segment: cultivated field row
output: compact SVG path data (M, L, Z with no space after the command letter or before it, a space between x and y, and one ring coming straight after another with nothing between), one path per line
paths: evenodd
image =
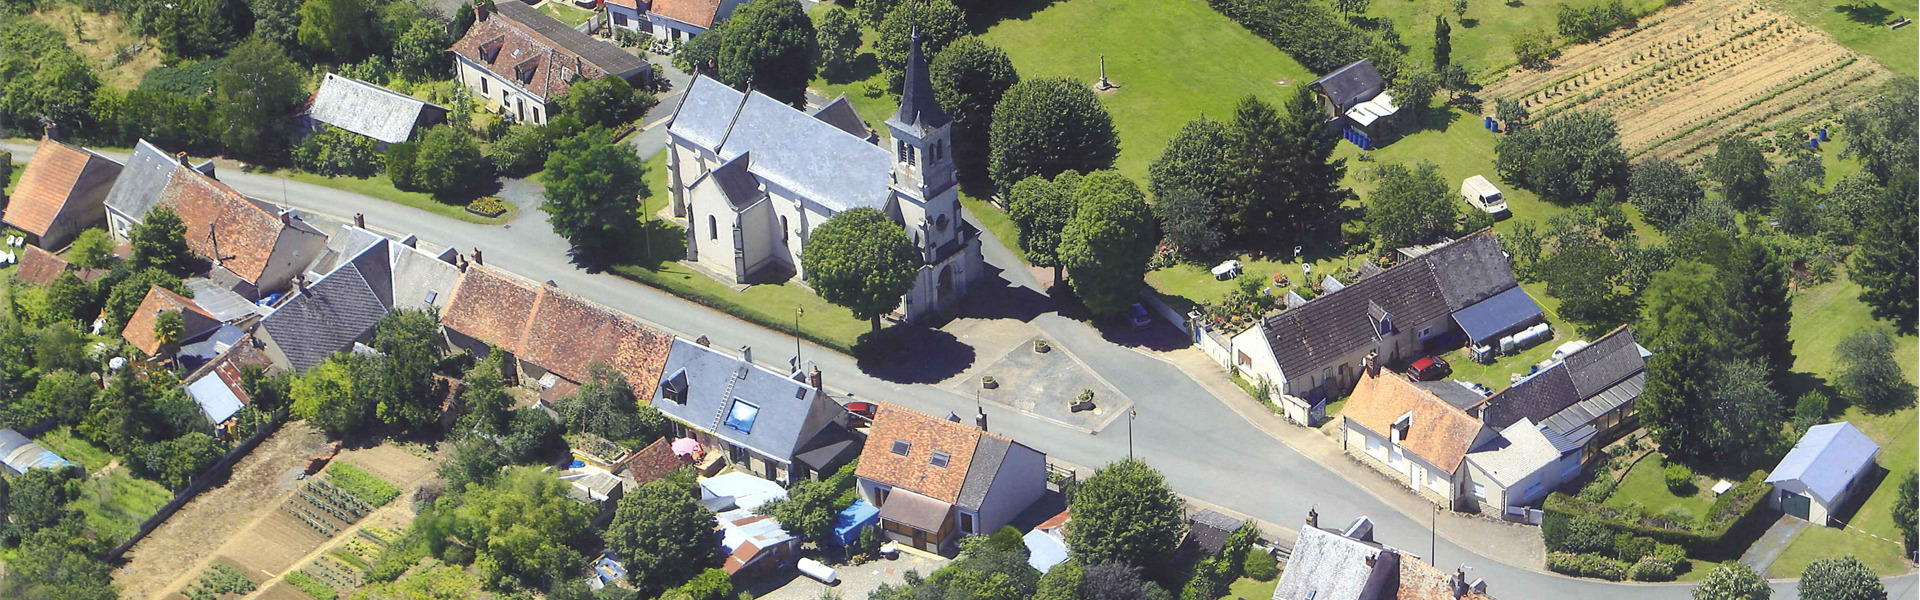
M1839 103L1844 106L1858 101L1862 92L1892 74L1882 66L1833 42L1824 34L1747 0L1696 0L1652 16L1637 28L1613 34L1598 42L1567 48L1549 69L1517 69L1485 90L1489 98L1519 99L1537 120L1575 109L1607 111L1618 120L1623 144L1633 154L1652 153L1684 160L1724 135L1753 131Z

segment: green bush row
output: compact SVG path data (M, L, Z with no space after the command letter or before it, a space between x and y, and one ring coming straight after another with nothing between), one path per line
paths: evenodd
M1682 521L1663 516L1647 514L1644 510L1613 507L1558 493L1552 494L1544 504L1545 519L1542 526L1542 534L1550 549L1566 548L1575 551L1592 551L1593 543L1585 543L1590 528L1582 524L1588 519L1614 531L1652 538L1657 541L1680 545L1695 551L1711 550L1740 523L1752 515L1765 497L1768 489L1763 471L1756 471L1745 480L1718 497L1706 514L1694 521Z
M1604 579L1610 581L1623 581L1627 576L1628 566L1624 563L1599 554L1559 552L1550 552L1547 557L1547 567L1555 572L1572 576Z
M342 462L336 462L326 469L331 483L364 502L371 507L380 507L390 502L398 496L399 490L393 485L350 464Z

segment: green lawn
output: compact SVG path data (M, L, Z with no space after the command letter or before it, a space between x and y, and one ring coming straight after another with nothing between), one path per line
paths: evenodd
M463 206L438 201L431 194L402 191L395 188L386 174L382 173L365 179L349 177L330 177L294 170L281 170L276 175L291 180L360 194L476 224L499 224L508 222L517 216L518 208L508 202L509 211L500 217L486 218L467 212Z
M1665 513L1671 509L1680 509L1695 518L1703 517L1712 506L1714 499L1708 488L1711 484L1696 486L1694 493L1684 496L1676 495L1666 486L1664 478L1664 464L1659 455L1651 455L1637 463L1622 480L1606 504L1621 507L1636 503L1656 515Z
M960 198L964 208L983 227L994 236L1017 257L1024 263L1027 261L1019 246L1018 235L1018 228L1005 212L985 201L976 199L963 193Z
M1570 340L1567 327L1562 325L1554 329L1554 337L1514 355L1501 357L1491 364L1481 364L1471 360L1470 349L1464 348L1447 353L1445 357L1454 371L1450 379L1480 383L1494 390L1502 390L1510 386L1513 374L1527 374L1533 365L1549 359L1557 346Z
M578 8L570 5L564 0L548 0L539 6L539 10L571 27L576 27L587 22L595 13L591 11Z
M1589 6L1599 4L1597 0L1536 0L1505 2L1490 0L1471 0L1463 18L1452 13L1452 0L1381 0L1371 3L1367 17L1391 19L1407 49L1411 63L1431 64L1435 15L1444 15L1451 26L1451 59L1479 77L1502 71L1516 63L1511 48L1512 35L1523 31L1541 29L1554 34L1560 5ZM1627 0L1627 7L1643 14L1666 5L1662 0Z
M1765 4L1771 8L1787 13L1801 22L1822 30L1846 47L1870 56L1896 72L1910 78L1920 76L1920 54L1915 51L1916 44L1920 44L1920 27L1909 25L1896 30L1889 30L1884 25L1885 21L1899 17L1920 18L1920 6L1910 0L1864 0L1836 2L1821 0L1766 0Z
M172 498L173 493L157 483L132 476L125 467L117 465L103 473L94 475L82 483L82 495L71 506L83 513L88 527L104 538L118 541L126 539L134 533L142 522L153 515Z
M1004 19L990 25L982 35L986 41L1005 50L1023 78L1066 77L1091 84L1100 78L1100 56L1105 55L1109 78L1123 87L1101 98L1112 115L1122 143L1116 168L1137 181L1144 180L1147 166L1183 124L1203 114L1222 120L1231 118L1235 104L1249 93L1277 103L1287 89L1275 84L1280 79L1296 85L1313 77L1292 58L1211 9L1204 0L1168 0L1160 2L1125 0L1064 0L1025 16ZM878 124L897 108L897 100L886 94L871 98L862 93L871 85L884 89L883 76L869 66L863 79L847 82L816 79L811 86L830 99L844 93L867 119ZM864 33L869 47L875 36L870 29Z
M80 466L89 473L98 473L115 458L111 453L88 442L74 437L70 427L63 427L46 432L36 440L42 446L72 463Z
M613 266L611 272L777 331L792 332L796 306L806 312L801 321L801 335L818 344L850 354L859 336L870 330L870 323L854 318L849 310L829 303L798 283L790 282L779 285L755 285L739 292L713 278L667 258L678 258L684 254L684 228L653 218L667 204L669 187L665 152L645 162L647 187L650 193L643 206L655 261L646 261L642 256L629 263Z
M1235 600L1266 600L1273 597L1279 578L1277 577L1270 581L1262 582L1250 578L1242 577L1231 584L1225 598Z

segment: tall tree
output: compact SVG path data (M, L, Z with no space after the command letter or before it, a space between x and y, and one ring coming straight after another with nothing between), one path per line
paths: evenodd
M306 96L302 90L305 73L290 60L280 48L264 40L248 39L230 53L215 76L216 102L223 127L222 143L233 154L249 160L276 160L284 157L291 144L295 111Z
M829 6L821 13L816 24L816 44L820 52L820 70L823 75L833 77L845 75L854 63L862 42L861 31L855 18L849 10L835 6Z
M514 399L506 392L506 382L503 369L505 352L494 348L467 370L462 378L461 400L467 409L466 421L472 430L491 435L498 435L505 432L512 417Z
M1083 564L1122 563L1135 566L1158 565L1174 550L1184 532L1183 501L1168 488L1162 475L1142 461L1129 458L1108 465L1077 486L1068 507L1076 517L1067 524L1067 539L1073 558Z
M807 82L813 78L815 71L814 59L818 52L815 27L797 0L763 0L744 4L736 10L724 32L717 56L719 80L739 89L751 87L787 104L804 106Z
M599 126L611 129L641 118L646 111L658 103L651 93L636 90L622 77L602 77L573 84L565 97L564 109L586 126Z
M441 79L448 75L451 64L447 57L447 48L451 46L453 40L448 37L446 29L439 21L432 19L414 20L394 41L392 51L395 66L412 78L423 80ZM617 77L601 79L625 80Z
M644 593L656 594L691 578L707 568L718 565L719 559L713 539L716 522L712 514L697 503L698 497L688 486L671 477L644 484L620 499L611 524L602 532L607 548L622 556L629 570L629 581L640 587Z
M997 187L1005 191L1027 176L1038 175L1050 178L1064 171L1089 172L1109 168L1119 153L1119 141L1110 115L1087 86L1067 78L1022 79L1010 88L995 107L991 124L989 173Z
M578 135L559 141L548 157L542 179L546 186L542 208L556 232L566 238L578 251L599 260L611 260L610 253L637 228L642 209L638 196L644 189L644 166L637 155L627 148L613 144L608 130L592 126Z
M437 503L434 511L449 519L452 534L474 550L474 567L487 584L496 589L515 587L543 587L579 569L587 561L568 544L589 532L592 509L567 497L569 486L554 474L532 467L518 467L501 474L485 485L470 488L457 498L443 497Z
M1153 197L1157 199L1170 195L1177 189L1189 189L1217 204L1233 194L1234 174L1230 166L1235 141L1225 125L1203 115L1187 122L1148 168L1148 187Z
M1414 170L1397 163L1382 164L1377 171L1378 183L1367 204L1366 225L1380 242L1379 248L1394 248L1427 243L1452 230L1459 211L1445 180L1440 177L1437 165L1423 161Z
M1434 33L1435 45L1433 51L1433 66L1435 72L1446 72L1451 62L1451 26L1442 15L1435 15Z
M115 244L103 229L90 228L81 232L71 243L67 258L73 265L83 268L103 269L110 267L114 259L113 251Z
M934 56L929 66L930 79L941 107L953 117L952 142L954 163L963 181L972 186L988 185L989 146L994 108L1019 78L1014 66L1002 50L970 35L953 42Z
M131 267L138 270L157 269L176 275L188 275L192 254L185 240L185 225L171 206L162 205L152 208L142 221L133 225L129 234L131 249Z
M1898 171L1911 169L1920 155L1920 142L1913 133L1920 127L1915 87L1910 80L1895 79L1885 83L1862 104L1846 111L1842 117L1842 125L1851 136L1842 156L1860 157L1864 170L1884 182L1890 181Z
M433 371L445 353L437 310L402 310L391 312L376 324L372 346L383 356L371 366L374 370L369 387L376 415L382 422L406 430L418 431L435 422L439 415L441 392L434 387Z
M1416 69L1412 73L1405 75L1394 91L1394 99L1401 104L1406 122L1413 127L1425 126L1432 111L1432 99L1441 86L1440 77L1437 71Z
M1913 405L1915 399L1912 385L1907 382L1894 355L1895 343L1884 327L1872 326L1860 329L1841 341L1835 351L1837 365L1836 384L1843 398L1853 405L1871 412L1884 413Z
M1853 555L1817 559L1809 564L1803 573L1800 583L1800 600L1887 600L1888 596L1877 574Z
M1861 225L1858 234L1859 249L1855 254L1854 270L1850 276L1862 286L1861 300L1870 306L1873 317L1890 321L1898 332L1914 334L1920 314L1920 301L1916 300L1917 275L1920 271L1920 254L1916 254L1915 239L1920 236L1920 217L1914 209L1920 198L1916 190L1920 183L1913 168L1901 168L1893 177L1871 211L1871 218Z
M292 402L291 411L295 417L308 421L336 437L342 437L358 430L371 416L374 409L372 398L362 381L370 369L369 360L358 355L339 353L295 379L291 389Z
M1018 229L1018 244L1028 262L1036 266L1054 267L1053 283L1058 283L1064 263L1059 252L1060 235L1077 210L1075 195L1081 176L1077 171L1066 171L1054 177L1052 181L1038 175L1028 176L1004 193L1009 204L1008 213Z
M808 280L825 300L849 309L856 318L870 321L873 333L880 330L880 317L898 307L903 296L911 289L922 261L921 256L901 227L876 209L857 208L836 214L816 228L802 251L801 261Z
M1250 95L1239 103L1230 133L1233 152L1229 164L1236 182L1235 194L1228 202L1231 225L1242 247L1284 247L1308 225L1329 217L1346 195L1338 186L1345 173L1344 159L1330 158L1337 139L1324 126L1324 112L1312 94L1303 88L1289 97L1282 111Z
M1217 226L1220 215L1219 201L1187 188L1174 188L1170 193L1155 197L1151 207L1166 241L1178 255L1188 258L1197 259L1209 256L1219 245L1223 237Z
M1753 361L1765 370L1768 382L1775 391L1783 391L1795 359L1788 328L1792 317L1788 267L1771 246L1757 239L1748 239L1737 247L1725 272L1727 310L1730 317L1723 335L1733 357Z
M1060 234L1059 255L1069 272L1072 289L1086 307L1095 314L1118 314L1136 301L1145 284L1144 276L1155 245L1153 218L1144 196L1135 184L1117 171L1093 172L1081 179L1075 193L1076 212Z
M1639 330L1646 345L1656 351L1646 366L1646 385L1636 404L1642 422L1653 432L1667 455L1686 460L1704 457L1705 434L1711 426L1707 375L1720 360L1718 334L1723 318L1724 304L1712 269L1699 263L1683 262L1655 276L1647 292L1646 315Z
M1702 196L1697 176L1687 167L1667 158L1654 156L1631 168L1628 186L1628 199L1650 223L1664 230L1671 230L1692 213Z
M1743 137L1730 137L1719 142L1714 153L1706 158L1704 165L1705 174L1719 186L1724 196L1739 209L1752 209L1764 206L1767 202L1768 181L1767 177L1768 163L1758 144Z
M467 131L448 126L433 127L419 140L413 175L419 188L434 195L444 197L458 197L492 181L491 169L473 136ZM614 161L609 167L620 164Z
M922 52L931 59L937 59L947 46L965 36L968 32L965 13L950 0L914 0L898 3L878 26L878 36L873 46L880 68L887 73L892 89L898 90L909 54L910 39L916 32L919 36Z
M1595 111L1580 110L1556 116L1534 126L1512 129L1496 142L1496 167L1502 178L1540 194L1543 199L1559 204L1573 204L1593 201L1605 190L1616 189L1625 183L1627 157L1620 145L1617 124L1611 115Z
M589 380L580 386L578 392L558 402L556 408L569 431L591 433L611 440L635 442L633 447L643 447L666 432L666 424L652 406L643 406L625 376L604 362L597 362L589 366Z
M300 7L296 37L300 44L317 55L331 58L338 64L354 63L378 48L377 11L365 0L306 0Z
M1913 552L1920 544L1915 535L1920 531L1920 505L1920 475L1913 469L1909 469L1907 474L1901 477L1896 503L1891 512L1897 528L1901 531L1904 546L1908 552Z
M1749 566L1736 562L1716 566L1692 593L1692 600L1771 600L1771 590L1766 580Z
M1736 360L1719 365L1707 387L1707 408L1711 424L1703 436L1710 460L1716 465L1754 467L1766 462L1773 446L1781 440L1780 418L1783 402L1778 392L1768 387L1766 366L1747 360Z

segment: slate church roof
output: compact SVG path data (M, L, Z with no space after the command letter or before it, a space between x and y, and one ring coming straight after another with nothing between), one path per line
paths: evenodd
M931 84L925 57L922 52L919 36L915 30L910 39L910 51L904 73L904 87L899 108L889 123L920 134L946 125L953 120L939 105Z
M390 144L404 142L410 139L417 124L422 122L423 113L444 116L448 109L367 82L328 73L312 98L306 115L320 122L357 134Z
M837 125L820 118L834 116L825 110L812 116L758 92L742 93L708 77L695 77L668 127L669 133L718 155L725 162L751 153L748 170L754 175L834 212L860 207L884 209L891 196L892 153Z

